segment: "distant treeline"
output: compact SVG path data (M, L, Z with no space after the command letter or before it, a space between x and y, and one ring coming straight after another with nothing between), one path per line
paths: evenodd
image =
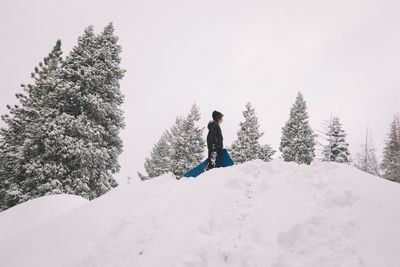
M320 160L351 164L364 171L374 175L383 177L391 181L400 182L400 118L398 114L393 118L384 150L384 157L382 163L377 162L376 152L367 129L365 142L361 150L352 158L349 151L349 145L346 141L346 133L338 116L333 116L322 123L323 127L321 134L324 142L318 144L317 136L309 125L307 108L303 95L299 92L291 109L289 118L282 130L282 135L279 150L284 161L295 162L301 164L310 164L316 157L316 145L322 148ZM200 163L204 157L205 145L203 134L204 127L200 127L195 123L200 120L199 108L194 104L189 114L185 117L178 116L174 125L163 133L159 140L151 149L149 157L146 157L144 167L148 175L138 174L143 181L170 172L178 179L186 172ZM244 121L240 122L236 140L227 148L233 160L238 164L257 159L270 162L276 152L269 144L260 144L259 139L265 133L260 130L257 116L251 103L247 103L243 112Z

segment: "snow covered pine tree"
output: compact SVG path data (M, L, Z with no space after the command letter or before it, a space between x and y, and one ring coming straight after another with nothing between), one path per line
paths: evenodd
M119 170L118 157L122 151L122 141L118 133L124 126L123 113L120 107L124 99L121 93L119 81L123 76L125 71L120 66L120 57L121 47L117 44L118 38L114 34L114 28L111 22L106 26L101 34L97 35L93 34L93 27L89 26L78 40L77 44L65 60L60 73L61 82L55 89L51 96L51 101L57 111L52 121L52 127L49 127L53 158L57 161L61 174L55 173L62 182L64 191L68 193L80 195L89 199L95 198L109 191L112 187L116 187L117 183L111 175Z
M204 127L200 127L194 124L200 120L200 111L196 104L193 104L190 112L185 119L181 121L173 131L171 128L171 153L172 169L174 174L177 178L181 178L186 172L198 164L202 160L205 149L205 142L203 136Z
M170 147L169 140L170 135L168 131L165 131L158 142L154 145L150 153L150 156L145 158L145 164L144 162L145 169L148 175L148 176L143 175L138 171L138 175L142 180L146 180L155 177L159 176L170 171L171 171Z
M382 163L383 177L389 180L400 183L400 114L395 115L391 124L390 129L384 150L384 155Z
M282 136L280 146L280 150L285 161L292 161L296 162L300 164L310 164L315 157L315 145L316 143L315 138L316 136L309 125L308 120L308 114L306 108L306 103L303 98L303 95L299 92L297 96L294 104L291 109L289 119L286 124L282 129Z
M350 162L350 153L348 149L348 144L345 139L346 138L346 134L341 123L340 122L339 118L336 116L330 119L330 121L326 122L324 126L325 126L324 137L327 143L327 144L323 146L323 161L331 161L341 163L346 163Z
M199 127L195 124L200 120L200 114L199 109L196 104L193 104L190 112L186 118L177 117L174 125L167 131L163 135L157 144L153 148L149 157L145 161L145 167L148 177L138 172L138 176L143 180L158 176L169 171L173 173L177 179L180 179L186 171L192 168L201 161L204 153L205 145L203 138L203 133L204 127Z
M58 40L50 53L34 70L31 76L34 80L33 84L26 85L22 85L25 94L15 94L21 105L12 107L8 106L10 113L2 116L3 121L6 123L7 127L1 129L0 138L0 211L40 195L54 193L60 193L60 184L51 180L50 177L44 177L44 174L36 169L41 167L46 159L44 156L44 126L42 122L48 114L46 107L48 94L58 82L57 73L62 62L61 41ZM39 179L41 183L35 184L32 180ZM32 187L28 185L32 183Z
M13 170L5 166L1 168L1 177L11 177L14 185L8 184L10 194L5 194L13 204L20 203L29 199L47 194L66 193L79 195L89 199L98 197L118 185L111 175L120 169L117 159L122 150L122 141L119 137L119 130L124 126L122 109L118 108L124 100L119 88L119 81L123 76L124 71L119 67L121 47L117 43L118 38L114 34L114 26L110 23L101 34L95 35L91 26L87 28L82 36L78 38L78 42L64 62L58 57L62 54L58 46L54 56L49 56L52 60L45 60L45 64L39 64L39 68L35 69L35 84L27 87L29 92L27 97L20 97L25 101L30 103L28 108L29 116L23 115L25 121L29 118L29 127L24 134L18 136L19 142L14 150L6 143L9 138L4 137L7 132L16 131L12 127L24 128L22 119L16 118L17 124L4 131L2 140L1 149L8 152L11 157L1 157L3 162L16 163Z
M238 163L242 163L256 159L261 159L265 161L270 161L272 157L275 152L268 144L261 146L259 142L259 138L263 136L264 132L259 131L260 126L255 111L250 102L248 102L245 107L246 108L243 112L244 122L240 122L240 128L237 133L237 139L233 143L229 151L233 160L236 164Z

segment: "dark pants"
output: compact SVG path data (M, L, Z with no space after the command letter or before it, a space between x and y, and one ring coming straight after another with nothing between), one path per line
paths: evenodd
M207 170L206 171L215 167L216 167L216 163L217 163L220 157L221 151L223 149L218 149L214 150L210 149L208 151L208 157L205 170Z

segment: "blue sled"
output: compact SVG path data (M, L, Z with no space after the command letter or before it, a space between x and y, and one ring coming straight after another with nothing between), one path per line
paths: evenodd
M216 167L226 167L234 165L234 162L229 155L226 149L222 149L219 160L216 163ZM203 173L205 170L207 159L201 163L197 166L186 173L185 172L184 177L196 177Z

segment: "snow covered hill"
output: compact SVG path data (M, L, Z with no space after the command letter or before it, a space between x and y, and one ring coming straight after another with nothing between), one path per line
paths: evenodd
M21 232L15 233L0 242L0 266L147 266L268 266L277 267L302 266L306 267L345 266L398 267L400 262L400 185L359 171L349 166L330 163L316 162L309 166L275 160L269 163L254 161L233 167L214 169L196 178L185 178L178 181L167 175L143 182L137 181L128 185L121 185L98 199L88 202ZM28 211L20 220L30 220Z

